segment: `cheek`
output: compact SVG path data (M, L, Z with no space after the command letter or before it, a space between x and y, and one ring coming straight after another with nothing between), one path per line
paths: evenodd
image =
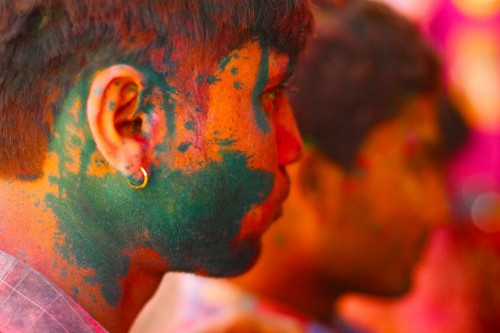
M264 85L262 72L267 72L267 66L263 66L263 57L258 44L253 43L231 53L219 63L214 75L215 79L208 89L207 113L203 129L204 154L211 160L218 160L220 150L230 150L243 152L248 160L248 167L252 169L273 170L277 169L277 149L275 129L270 126L269 115L264 112L261 101L261 93Z
M363 228L365 234L371 242L374 251L380 251L380 256L390 261L390 257L393 256L393 260L398 262L400 258L408 256L412 257L417 245L426 232L426 226L422 222L421 217L421 209L426 209L415 204L414 194L406 189L402 179L390 185L386 184L379 184L375 182L364 198L360 199L357 209L358 213L358 222ZM377 190L377 184L378 184L380 189L385 188L385 191ZM398 179L397 174L394 178Z
M277 170L277 144L275 138L275 131L273 127L266 133L260 128L256 122L252 111L253 107L251 99L248 92L244 90L225 93L224 82L221 82L218 86L213 89L210 100L210 108L218 111L208 114L204 124L203 134L203 138L205 153L208 158L212 160L219 160L219 151L226 150L240 151L248 158L248 166L250 169Z

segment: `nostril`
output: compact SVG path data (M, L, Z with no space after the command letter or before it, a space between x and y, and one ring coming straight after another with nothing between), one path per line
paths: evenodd
M303 145L301 137L293 114L287 100L283 100L281 107L274 121L276 128L276 139L278 151L278 164L281 166L285 166L298 160L301 154Z
M286 130L278 131L277 139L278 153L278 164L281 166L285 166L294 162L298 160L300 156L302 151L303 145L302 141L298 133L293 133L293 134Z

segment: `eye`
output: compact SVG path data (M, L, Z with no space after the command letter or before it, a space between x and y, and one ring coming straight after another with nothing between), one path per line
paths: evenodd
M278 85L266 90L262 95L261 100L262 98L262 104L265 111L269 114L279 109L281 103L284 96L284 92L286 88L287 88L285 84L280 84Z
M416 171L420 171L428 167L439 169L443 166L443 153L439 144L424 139L412 133L408 137L408 138L404 146L404 152L409 167Z

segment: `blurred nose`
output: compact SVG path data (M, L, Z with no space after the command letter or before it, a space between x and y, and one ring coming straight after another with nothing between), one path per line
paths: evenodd
M425 179L427 198L426 202L425 217L429 224L429 227L434 228L448 224L451 218L451 210L450 203L443 176L432 173Z
M278 154L278 162L279 166L285 166L294 162L297 161L301 154L303 143L293 114L287 99L285 97L275 120L276 135Z

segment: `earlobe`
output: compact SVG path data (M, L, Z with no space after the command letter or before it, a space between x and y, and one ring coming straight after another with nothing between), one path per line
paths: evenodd
M304 151L302 159L299 163L298 178L298 186L304 198L309 201L314 202L320 191L319 187L320 185L317 173L316 167L317 161L317 157L314 149L307 148Z
M346 173L334 162L328 157L315 148L306 148L300 163L298 182L303 196L311 205L316 206L322 205L327 197L338 194L338 191L341 191L341 184L346 178Z
M132 67L127 65L116 65L98 72L92 82L87 102L87 118L90 129L97 148L109 164L126 176L138 180L142 179L141 167L145 167L143 164L145 156L144 142L142 132L142 124L145 116L140 110L141 104L140 95L144 88L144 81L142 75Z

